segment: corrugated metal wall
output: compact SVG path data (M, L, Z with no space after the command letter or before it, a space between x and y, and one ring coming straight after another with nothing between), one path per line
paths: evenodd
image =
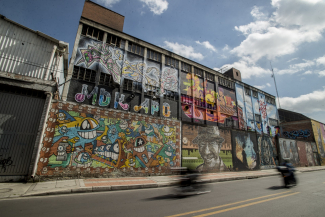
M26 96L10 93L0 92L0 175L27 175L31 160L40 121L45 101L45 99L30 96Z
M0 71L4 72L8 72L41 79L43 80L50 61L52 51L53 51L54 42L48 40L38 35L34 32L28 30L0 18ZM51 68L54 68L56 61L53 61Z

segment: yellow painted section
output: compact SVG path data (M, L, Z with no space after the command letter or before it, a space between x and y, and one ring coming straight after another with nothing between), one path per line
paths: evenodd
M325 150L325 144L324 137L325 135L322 134L322 128L320 127L324 127L318 122L313 120L311 120L313 131L315 139L317 145L318 153L320 154L321 162L320 162L323 167L325 164L325 158L321 156L323 150ZM321 148L322 150L320 150Z

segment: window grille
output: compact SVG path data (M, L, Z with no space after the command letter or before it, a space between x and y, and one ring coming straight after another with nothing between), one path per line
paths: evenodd
M102 73L100 75L99 84L102 85L108 86L112 86L114 85L114 81L112 76L110 74Z
M251 90L247 88L245 88L245 94L249 96L251 96Z
M122 44L126 43L124 42L125 41L120 38L120 37L107 33L107 37L106 42L107 44L112 45L117 47L122 48Z
M262 120L261 119L261 115L255 114L255 121L257 122L261 122Z
M235 89L235 83L229 80L223 78L219 78L218 81L219 85L232 89Z
M161 62L161 54L155 51L148 49L147 50L147 58L158 62Z
M128 47L128 51L139 55L142 56L144 56L144 47L129 41Z
M198 76L203 77L203 70L202 70L198 68L194 67L194 74Z
M94 84L96 77L96 71L95 71L81 67L77 66L74 66L73 75L72 73L72 78L89 82L93 82Z
M170 91L166 91L164 95L164 97L165 99L174 100L174 101L179 99L178 98L177 92Z
M82 35L90 37L100 41L103 41L104 31L102 31L96 28L83 24Z
M191 72L191 66L190 65L183 62L182 61L181 68L182 66L181 70L187 72Z
M256 90L255 92L253 89L252 93L253 97L258 98L258 94Z
M206 79L210 81L214 81L214 75L210 73L207 73L206 71Z
M269 118L269 124L272 126L278 126L278 121L275 119L273 119Z
M134 86L133 82L135 81L128 79L124 78L123 87L124 90L133 91L134 91Z
M177 69L179 68L179 61L171 57L167 56L165 56L165 65L167 65L173 67Z

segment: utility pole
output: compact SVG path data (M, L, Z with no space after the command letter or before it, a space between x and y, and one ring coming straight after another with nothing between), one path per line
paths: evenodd
M272 73L271 77L273 77L276 91L277 96L278 100L279 108L281 109L279 98L277 87L275 77L273 70L273 68L271 64L271 60L270 62Z

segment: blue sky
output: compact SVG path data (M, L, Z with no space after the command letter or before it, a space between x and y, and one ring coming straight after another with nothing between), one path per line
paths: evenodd
M93 0L98 3L125 16L124 32L148 42L165 48L214 69L235 67L241 71L244 82L257 87L271 94L276 95L270 68L270 60L272 63L278 87L281 107L287 109L302 113L316 120L325 123L325 37L325 0L247 0L243 1L233 0L222 1L216 0ZM69 43L71 53L75 38L79 20L83 6L83 0L12 0L8 1L0 1L0 14L34 30L38 30L55 38Z

